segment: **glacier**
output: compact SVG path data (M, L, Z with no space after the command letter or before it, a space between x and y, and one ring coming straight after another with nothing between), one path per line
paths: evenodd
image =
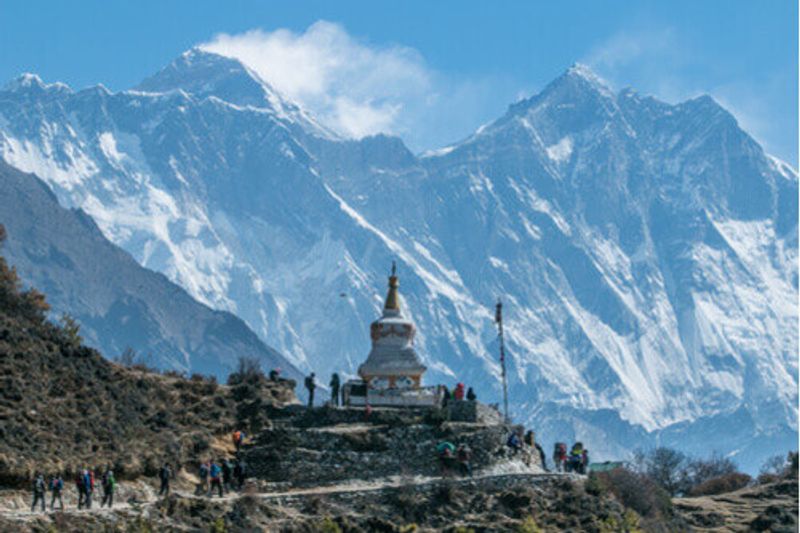
M615 92L586 66L574 65L537 94L511 105L505 115L446 148L413 155L399 138L383 135L350 140L332 132L237 60L193 48L133 89L113 93L100 85L77 91L26 74L0 89L0 155L8 163L45 180L64 206L86 210L109 239L129 252L141 265L163 273L204 304L234 313L300 369L353 375L369 351L368 325L379 313L388 265L397 259L405 307L418 327L417 348L429 370L426 381L475 384L480 399L496 403L501 395L493 305L499 296L505 302L510 401L515 419L535 429L543 441L582 439L598 459L619 459L637 448L668 444L697 455L721 450L752 472L768 456L797 446L798 388L797 172L788 164L768 155L711 96L703 96L672 105L629 89Z

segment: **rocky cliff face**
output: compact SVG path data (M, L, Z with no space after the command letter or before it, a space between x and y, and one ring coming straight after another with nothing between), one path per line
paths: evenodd
M511 106L505 115L455 145L418 158L397 138L378 136L356 141L336 138L235 60L192 50L134 90L112 93L99 86L78 92L25 75L0 92L0 155L12 165L41 175L64 205L83 207L107 237L144 265L162 272L209 306L234 312L302 369L354 373L369 349L366 327L378 314L384 276L392 258L398 260L405 305L419 328L418 349L429 369L428 381L480 383L479 397L496 402L500 392L492 307L498 295L506 301L511 403L516 418L537 428L545 441L579 439L590 442L598 458L619 458L634 448L661 442L704 455L710 448L732 454L751 472L765 456L786 451L797 439L797 174L788 165L768 156L722 107L707 95L673 106L628 90L615 93L585 67L574 66L537 95Z

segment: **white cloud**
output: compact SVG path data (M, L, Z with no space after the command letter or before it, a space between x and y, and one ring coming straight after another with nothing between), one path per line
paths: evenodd
M404 109L428 98L432 90L432 73L417 50L397 45L378 47L355 39L339 25L324 21L318 21L301 34L285 29L270 31L254 30L238 35L219 34L211 41L202 45L204 49L241 60L281 92L315 113L323 122L346 135L357 137L382 132L397 132L401 128L399 119Z
M446 145L467 136L481 124L500 116L512 100L518 86L507 79L485 77L480 79L459 79L434 70L416 49L400 45L381 45L354 38L341 25L319 20L301 33L285 29L271 31L253 30L235 35L219 34L200 48L240 60L278 90L311 112L325 125L347 136L358 138L377 133L389 133L401 136L412 149L419 151Z

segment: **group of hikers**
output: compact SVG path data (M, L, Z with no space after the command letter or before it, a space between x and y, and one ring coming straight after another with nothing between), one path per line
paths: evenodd
M232 490L241 491L244 486L246 475L246 466L244 461L238 458L232 461L227 458L218 461L210 460L205 462L200 465L198 475L199 473L200 483L197 488L197 493L212 496L216 490L219 497L223 497L225 493L230 493Z
M567 444L560 442L555 444L553 458L556 471L561 472L573 472L581 474L586 474L589 463L588 449L585 449L582 442L576 442L572 447L569 453L567 453Z
M464 383L459 382L451 392L446 385L442 385L442 407L446 406L451 401L473 401L477 400L477 395L472 387L465 387ZM343 404L340 394L341 388L341 380L338 373L333 373L329 383L330 391L330 404L337 407ZM308 407L313 407L314 403L315 393L317 386L315 373L311 372L304 380L304 386L308 394ZM272 380L277 380L277 371L274 370L269 373Z
M58 501L60 511L64 509L62 494L65 486L63 477L59 474L55 474L50 477L49 481L45 481L45 476L41 473L35 473L33 484L33 500L31 508L31 512L35 511L38 503L42 512L46 512L46 493L49 489L51 493L50 509L55 510L55 502ZM91 509L93 496L96 489L95 470L88 468L76 471L75 484L78 495L78 509ZM117 483L113 472L109 466L102 475L100 483L103 493L103 497L100 506L112 507Z
M334 406L340 406L341 404L340 396L341 386L341 381L338 373L333 373L329 385L331 391L330 404ZM304 385L308 393L308 407L313 407L314 401L315 391L317 387L315 373L311 371L310 375L305 378Z
M535 451L538 455L543 469L548 470L547 465L546 456L542 447L536 440L534 430L529 430L526 432L522 426L518 426L511 431L506 441L506 446L512 456L521 455L526 463L530 463L531 454Z
M455 471L459 472L463 476L472 476L471 458L472 451L467 443L461 443L457 446L448 441L442 441L437 445L436 450L440 467L440 474L444 477Z
M465 400L470 401L474 401L478 399L472 387L465 388L464 383L459 382L451 392L446 385L442 385L442 405L443 407L447 406L450 401L461 401Z
M232 433L231 439L235 449L235 459L224 458L217 461L209 460L201 463L198 473L200 481L195 494L205 494L210 497L216 489L220 497L232 490L242 491L247 475L247 468L244 460L238 456L246 436L244 432L237 430ZM59 510L65 510L62 496L65 486L63 477L59 474L53 474L47 482L43 473L37 472L33 482L33 500L30 512L35 512L38 504L42 512L46 512L46 492L51 491L50 510L56 510L55 505L58 501ZM95 471L89 467L76 471L75 484L78 496L78 509L91 509L93 498L96 488ZM112 469L107 467L101 477L99 484L103 492L103 497L100 506L112 507L117 486L117 482ZM175 473L170 463L165 462L159 470L158 476L160 483L158 496L169 496L171 481L175 478Z

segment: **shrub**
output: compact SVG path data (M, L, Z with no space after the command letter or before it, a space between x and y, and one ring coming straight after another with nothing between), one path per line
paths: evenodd
M587 480L584 486L585 491L589 494L593 496L599 497L605 494L607 490L600 478L597 472L590 472Z
M538 526L536 522L532 516L528 516L518 525L516 529L517 533L543 533L543 530Z
M211 530L212 533L225 533L227 530L225 523L224 517L219 517L212 523Z
M618 468L608 472L597 473L597 483L613 495L624 506L636 512L640 516L650 518L658 518L671 515L671 504L670 495L656 482L646 474L638 472L633 472L624 468Z
M752 478L746 474L738 472L733 472L712 478L692 487L688 494L692 496L715 495L734 491L745 487L751 482Z
M238 359L237 370L229 375L228 380L228 385L250 384L254 385L266 378L261 368L260 361L254 357L243 356Z
M671 496L684 492L687 486L686 469L689 461L686 455L676 450L664 447L659 447L645 454L640 452L637 456L636 460L641 471L648 477L667 492Z
M321 533L341 533L341 529L339 525L333 520L329 517L325 517L318 525L317 530Z
M75 318L65 312L60 319L60 327L65 343L71 347L76 348L81 345L83 341L79 333L80 329L80 325Z
M709 459L696 459L689 462L686 469L686 476L688 483L686 490L687 493L691 492L694 487L701 485L710 480L733 474L738 472L737 466L731 459L724 457L718 453L713 453Z

